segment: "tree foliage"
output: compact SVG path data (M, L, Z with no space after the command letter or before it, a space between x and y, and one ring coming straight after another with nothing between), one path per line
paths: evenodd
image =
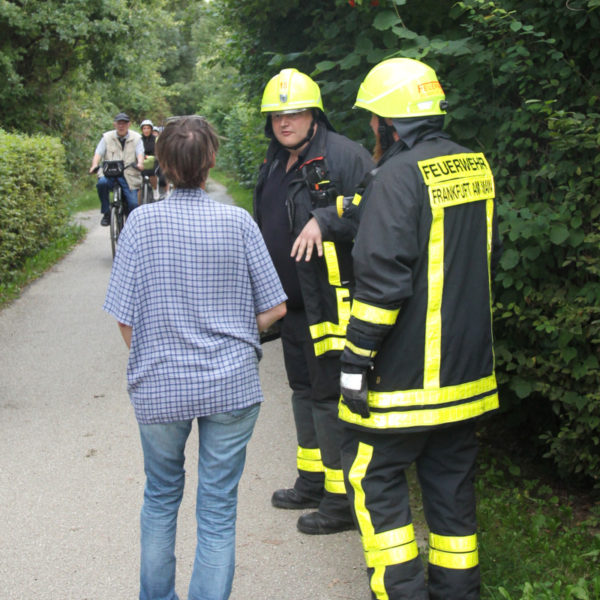
M110 128L116 112L123 110L138 122L145 118L160 121L172 111L169 105L169 86L190 78L184 66L191 62L193 74L198 49L188 44L194 22L200 20L198 9L205 4L202 0L192 0L186 3L163 0L0 0L0 125L6 129L30 133L41 132L58 135L65 142L68 162L72 169L81 169L87 163L101 132Z

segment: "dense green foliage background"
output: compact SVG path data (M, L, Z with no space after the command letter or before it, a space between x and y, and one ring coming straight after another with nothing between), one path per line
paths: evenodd
M599 60L600 2L596 0L504 0L498 1L470 0L448 3L403 0L321 3L239 2L224 0L217 7L232 30L232 50L226 58L239 72L256 105L267 77L288 65L310 73L320 82L328 115L340 131L368 143L367 116L350 110L360 82L372 65L385 58L400 55L424 60L437 70L450 104L447 127L455 139L487 154L495 173L505 251L495 283L498 374L510 435L538 441L540 452L551 458L564 476L581 474L600 482L600 319L599 170L600 81Z
M488 422L488 429L507 428L507 438L549 458L564 477L600 484L600 173L598 151L600 140L600 0L460 0L446 3L435 0L287 0L224 0L177 2L162 0L0 0L0 124L6 131L52 134L61 140L72 177L85 171L101 132L111 127L114 113L124 109L138 122L147 117L159 123L169 114L205 113L223 136L219 164L235 174L240 182L251 188L266 146L259 109L263 86L280 68L294 66L312 75L320 83L328 116L338 130L370 146L368 115L351 109L360 82L373 65L385 58L398 55L421 59L436 69L450 104L446 126L456 140L486 154L495 173L505 252L495 281L497 362L504 416Z

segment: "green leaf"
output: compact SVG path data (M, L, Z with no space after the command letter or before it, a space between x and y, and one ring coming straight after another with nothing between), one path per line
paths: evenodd
M519 398L523 399L530 395L533 389L531 383L519 378L515 378L511 387L515 392Z
M569 236L570 234L569 230L566 226L562 225L557 225L552 227L550 231L550 239L554 244L559 245L563 243Z
M343 70L347 70L360 64L361 60L360 56L355 53L351 53L344 58L340 63L340 68Z
M401 19L397 16L395 12L391 10L387 10L378 13L375 18L373 22L373 27L378 30L381 31L387 30L401 22Z
M514 32L521 30L522 26L522 25L520 22L516 21L512 21L510 25L510 29Z
M509 270L515 267L519 262L519 254L516 250L508 249L503 254L500 260L500 264L504 270Z
M317 62L315 72L314 70L313 74L323 73L322 72L328 71L336 67L338 63L333 61L327 60L325 61Z

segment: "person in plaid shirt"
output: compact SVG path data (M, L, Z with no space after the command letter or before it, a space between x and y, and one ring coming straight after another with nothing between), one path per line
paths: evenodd
M197 515L197 548L188 599L225 600L230 596L235 564L235 526L238 483L243 470L246 449L263 399L257 367L262 354L258 333L286 314L285 295L257 225L245 210L213 201L203 189L210 169L214 164L219 139L208 122L200 116L169 119L156 145L161 167L176 190L163 202L144 205L132 212L120 237L103 309L116 318L122 335L130 350L127 372L128 389L140 430L146 479L141 519L141 551L140 600L179 599L175 591L175 542L177 515L184 488L184 448L195 419L199 429Z

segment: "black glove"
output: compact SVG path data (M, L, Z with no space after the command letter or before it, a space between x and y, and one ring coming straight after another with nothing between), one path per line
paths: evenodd
M340 379L340 388L342 396L342 402L354 413L359 415L364 418L369 417L370 413L367 396L368 392L366 370L351 367L343 364Z

